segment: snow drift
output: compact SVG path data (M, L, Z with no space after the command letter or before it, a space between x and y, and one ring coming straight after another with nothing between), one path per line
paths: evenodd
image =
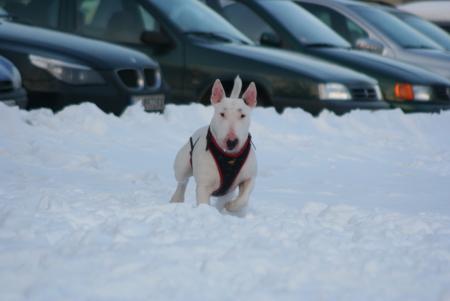
M167 203L176 185L172 175L172 163L176 152L195 129L208 123L213 109L197 105L185 106L168 106L165 114L146 114L138 107L132 107L120 118L104 114L91 104L70 107L57 114L44 110L27 112L0 105L0 300L310 300L431 300L450 301L450 113L405 115L399 111L368 112L356 111L341 117L326 112L315 118L293 108L280 116L270 109L255 109L251 128L259 163L259 174L247 213L243 218L220 213L212 206L195 207L194 182L188 187L186 204Z

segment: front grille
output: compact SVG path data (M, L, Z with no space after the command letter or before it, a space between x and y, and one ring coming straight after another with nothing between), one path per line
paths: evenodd
M2 80L4 81L0 81L0 91L3 92L8 92L13 90L13 85L12 81L6 80Z
M371 87L368 87L364 88L352 88L351 91L352 98L356 100L363 101L371 101L376 100L378 99L377 94L375 88Z
M145 87L151 88L155 88L159 87L161 81L159 71L156 69L147 68L142 70L132 69L122 69L117 71L117 74L123 84L127 87L133 89L141 89Z
M435 86L434 88L435 98L438 100L450 100L450 86Z
M140 77L138 71L134 69L122 69L117 72L118 75L121 80L127 87L132 88L137 88L142 87L142 83L140 83Z
M144 75L146 84L150 87L152 87L156 84L157 80L157 73L155 69L144 69Z

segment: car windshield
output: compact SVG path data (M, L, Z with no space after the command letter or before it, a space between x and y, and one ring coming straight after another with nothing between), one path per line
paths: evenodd
M352 5L351 8L367 21L374 26L384 34L402 47L404 48L423 49L438 49L442 50L443 48L428 38L406 24L396 17L379 9L373 7L358 5Z
M187 34L191 34L200 35L206 38L210 38L225 41L240 41L246 44L252 44L252 42L243 34L222 17L211 9L199 1L195 0L156 0L152 2L157 5L160 10L183 32Z
M432 39L440 45L444 47L445 49L450 50L450 35L440 28L432 23L414 15L407 14L399 12L400 13L394 13L395 17L396 16L406 23L427 36Z
M296 4L290 1L260 1L261 6L275 18L303 44L307 46L315 46L347 48L351 47L349 43L315 17L310 13Z

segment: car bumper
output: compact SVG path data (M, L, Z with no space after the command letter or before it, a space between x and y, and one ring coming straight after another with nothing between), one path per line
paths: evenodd
M287 107L298 107L303 109L311 114L316 115L325 109L333 112L339 115L347 113L353 110L372 110L370 111L391 109L391 105L386 102L382 101L347 101L325 100L305 100L291 99L284 98L282 99L277 99L273 102L278 112Z
M21 88L8 93L4 93L0 94L0 102L2 102L7 105L13 106L17 106L22 109L26 108L27 106L28 100L26 91L22 88Z
M403 103L395 102L390 102L391 107L394 108L400 108L403 112L408 113L438 113L445 110L450 110L450 102L434 102L430 103L414 102Z
M348 112L352 110L385 110L391 108L389 104L383 101L336 101L327 100L323 101L319 101L323 104L324 108L334 112L340 112L338 111Z
M144 104L148 104L154 98L159 105L146 105L147 111L161 112L164 110L165 100L167 93L166 89L162 86L156 90L143 90L134 92L121 89L109 84L102 85L82 86L72 86L64 84L49 86L42 85L38 88L35 84L28 87L29 95L29 104L28 108L32 109L44 107L52 109L56 111L63 109L65 106L89 102L96 104L102 110L107 113L112 113L119 115L129 106L141 102L144 108Z

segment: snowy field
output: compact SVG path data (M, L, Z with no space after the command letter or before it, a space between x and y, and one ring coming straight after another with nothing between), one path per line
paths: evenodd
M92 105L72 106L55 115L46 110L26 112L0 104L0 301L29 300L100 301L155 300L310 300L348 301L389 300L450 301L450 113L405 115L400 111L369 112L357 111L339 118L326 112L315 118L299 110L287 110L282 116L269 109L255 109L251 128L259 164L259 175L246 215L235 216L220 212L213 206L196 207L193 180L188 188L186 204L168 204L175 185L171 166L176 152L195 129L208 123L213 109L200 106L168 106L165 114L146 114L137 107L130 108L121 118L105 114Z

